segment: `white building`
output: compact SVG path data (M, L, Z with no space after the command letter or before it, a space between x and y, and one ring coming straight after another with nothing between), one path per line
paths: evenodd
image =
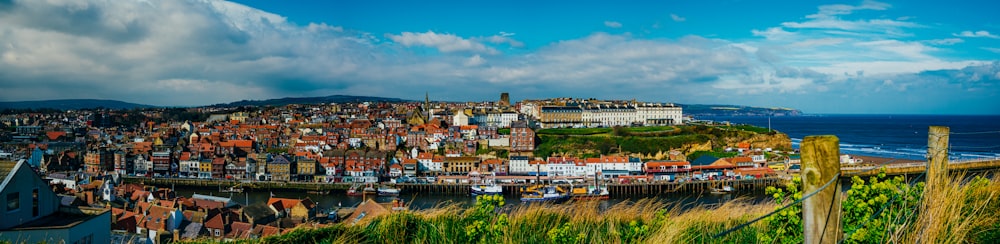
M469 125L469 117L461 110L457 110L455 114L452 118L453 122L452 121L452 126L462 126Z

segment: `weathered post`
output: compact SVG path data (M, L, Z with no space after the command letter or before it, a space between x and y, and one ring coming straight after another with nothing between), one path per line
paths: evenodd
M944 221L949 221L939 216L934 215L940 212L941 206L933 201L940 199L940 192L946 184L948 176L948 144L950 131L949 127L939 126L930 126L928 136L927 167L925 187L922 198L921 215L921 225L925 226L923 233L931 238L938 236L939 233L927 233L941 231L934 228L926 228L926 226L937 226ZM928 242L935 242L932 239Z
M839 139L832 135L824 135L820 136L808 136L804 138L801 148L802 153L801 162L801 176L803 184L803 195L819 190L817 194L803 201L803 215L804 243L837 243L842 236L841 225L841 201L838 176L840 172L839 155ZM825 184L831 180L835 182L820 191Z
M924 195L925 197L935 192L935 188L939 187L947 177L948 169L947 170L948 160L948 148L950 129L944 126L930 126L928 136L927 167L925 188Z

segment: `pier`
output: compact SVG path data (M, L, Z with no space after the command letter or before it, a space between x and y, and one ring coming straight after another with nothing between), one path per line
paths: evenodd
M788 180L781 178L764 178L762 179L728 180L673 182L631 183L627 184L612 183L606 185L612 197L653 197L665 194L698 194L709 192L714 188L729 186L736 192L750 192L761 191L770 186L783 186ZM165 187L177 186L203 188L226 188L238 185L248 189L259 190L287 190L316 193L342 193L351 187L352 183L320 183L298 182L250 182L219 180L165 178L124 177L124 182ZM401 183L399 184L390 184L407 193L419 193L457 195L469 195L471 184L431 184ZM533 184L500 184L505 195L520 195L522 188Z
M987 159L957 160L948 162L948 170L954 173L958 173L966 171L970 171L993 170L1000 169L1000 158L989 158ZM926 162L916 162L914 163L909 163L889 164L884 166L886 175L897 175L918 174L927 170ZM880 170L877 170L875 166L869 166L865 167L841 167L843 177L862 176L870 176L879 174Z

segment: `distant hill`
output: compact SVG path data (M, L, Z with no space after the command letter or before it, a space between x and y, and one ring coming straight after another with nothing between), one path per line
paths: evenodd
M149 108L156 107L156 106L132 103L115 100L89 99L62 99L60 100L21 101L7 102L0 102L0 109L40 109L44 108L60 110L73 110L98 108L117 109Z
M403 100L405 99L379 97L361 96L339 95L330 95L332 96L318 97L291 97L263 100L245 100L224 104L220 104L210 105L213 107L228 107L251 106L282 106L292 104L308 104L331 103L367 102L405 102L410 100Z
M745 106L733 105L717 105L695 104L677 104L682 107L684 115L707 116L765 116L769 115L786 116L792 116L803 115L800 110L789 108L769 108Z

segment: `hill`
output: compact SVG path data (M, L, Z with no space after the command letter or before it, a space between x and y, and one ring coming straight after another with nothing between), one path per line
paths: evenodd
M721 105L699 104L677 104L682 107L684 115L703 116L766 116L770 115L775 116L794 116L803 114L800 110L789 108L769 108L745 106L733 105Z
M0 102L0 109L42 109L44 108L60 110L73 110L98 108L117 109L151 108L156 106L132 103L115 100L91 99L62 99L58 100L23 101L5 102Z
M365 102L405 102L410 100L403 100L405 99L365 96L335 95L319 97L288 97L275 99L261 100L245 100L224 104L220 104L210 105L213 107L228 107L251 106L282 106L292 104L308 104L331 103Z

